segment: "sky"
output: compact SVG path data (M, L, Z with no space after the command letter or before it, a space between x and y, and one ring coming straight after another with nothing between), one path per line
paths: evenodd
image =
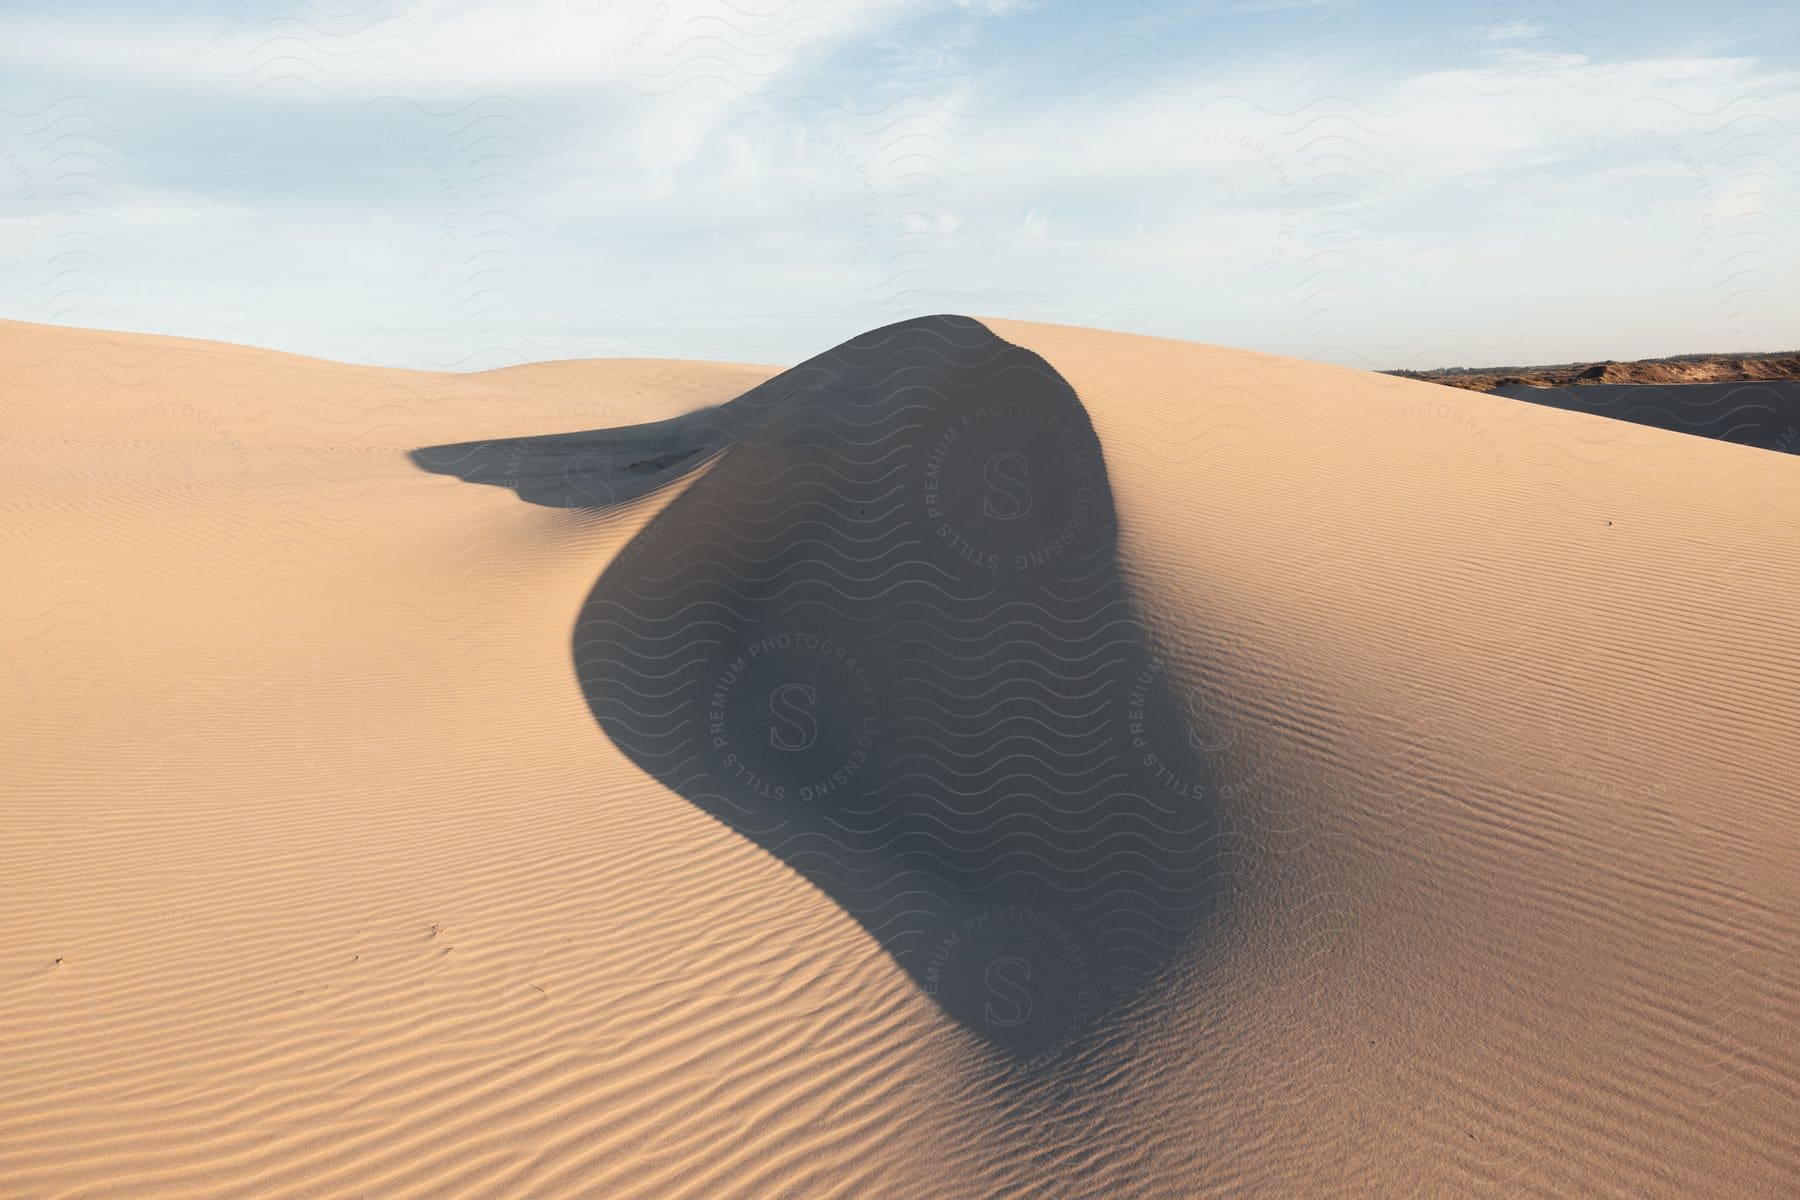
M355 362L464 371L576 356L673 357L790 364L866 329L920 313L953 312L1104 327L1371 368L1534 363L1800 346L1800 6L1781 0L1729 4L1280 0L169 0L69 4L0 0L0 318L242 342Z

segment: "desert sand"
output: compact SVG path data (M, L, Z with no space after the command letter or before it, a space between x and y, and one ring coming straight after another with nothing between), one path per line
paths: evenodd
M1791 1196L1800 1168L1800 465L1791 455L1406 379L1181 342L1038 324L940 319L867 335L801 368L652 361L560 362L462 376L380 369L179 339L0 323L5 589L0 620L0 1196L610 1197Z

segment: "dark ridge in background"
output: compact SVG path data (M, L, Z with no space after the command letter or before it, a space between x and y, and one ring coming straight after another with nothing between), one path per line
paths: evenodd
M1392 370L1382 373L1476 391L1491 391L1508 387L1550 388L1618 384L1674 385L1740 382L1800 381L1800 351L1780 352L1704 353L1620 362L1612 360L1530 366L1460 367L1425 370Z
M1700 354L1622 363L1612 361L1536 367L1457 368L1429 371L1393 371L1385 373L1663 429L1787 453L1800 453L1800 352L1771 354Z

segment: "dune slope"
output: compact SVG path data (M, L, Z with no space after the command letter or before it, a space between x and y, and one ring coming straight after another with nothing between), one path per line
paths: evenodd
M387 371L169 339L0 324L7 596L0 604L0 702L16 750L0 764L0 1195L610 1196L1787 1195L1799 1166L1800 776L1792 753L1800 680L1800 481L1793 458L1474 393L1209 347L1048 326L946 319L850 344L797 370L658 362L549 363L466 377ZM932 986L932 948L996 908L1052 915L1079 951L1006 920L964 988ZM934 450L1001 387L1032 419L935 455ZM835 643L804 678L728 648ZM1062 529L1084 484L1092 505L1066 556L1029 553ZM1046 1024L1017 1023L1033 980L1005 959L1036 963ZM986 568L1030 528L1024 571ZM1079 1011L1058 998L1086 979L1105 999ZM837 808L794 804L823 781Z

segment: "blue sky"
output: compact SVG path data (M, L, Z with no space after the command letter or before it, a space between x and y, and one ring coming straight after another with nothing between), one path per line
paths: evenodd
M369 363L475 370L535 359L617 355L792 362L865 328L921 312L953 311L1107 327L1380 368L1633 357L1711 349L1789 349L1800 342L1800 25L1791 3L1359 3L1349 0L1069 3L1052 0L174 0L78 5L11 1L0 8L0 317L238 341Z

